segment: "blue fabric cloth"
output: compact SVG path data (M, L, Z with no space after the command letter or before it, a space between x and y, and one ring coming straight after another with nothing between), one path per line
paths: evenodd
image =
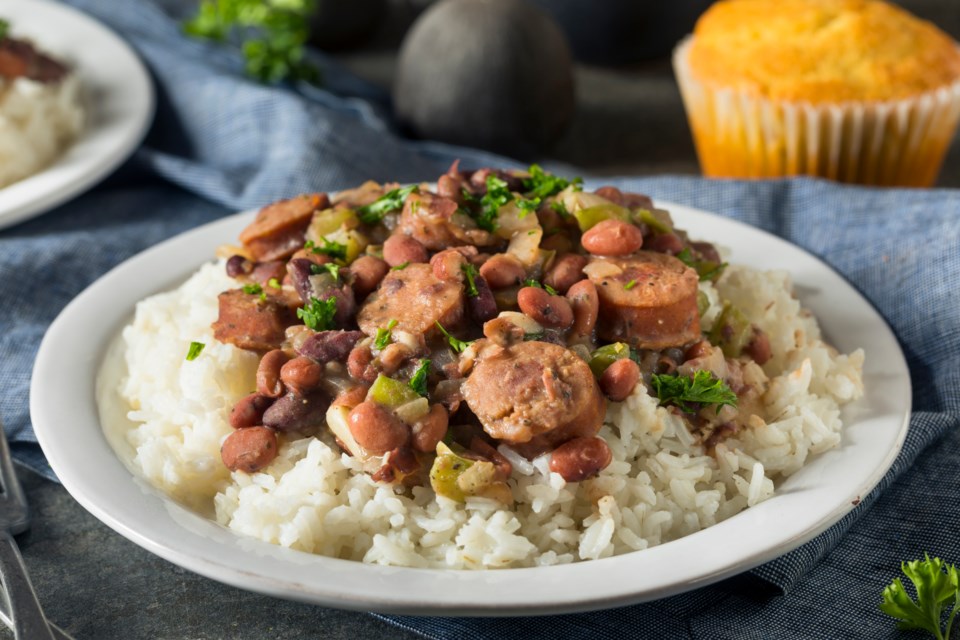
M960 191L882 190L840 186L812 179L759 182L711 181L687 177L653 177L603 181L660 198L704 208L766 229L809 250L847 277L888 320L905 349L914 385L914 413L904 449L878 487L848 516L814 541L754 571L713 586L657 602L596 613L521 619L382 617L431 638L561 637L566 638L881 638L895 635L893 622L877 611L880 590L897 572L899 561L930 552L960 562L960 315ZM183 38L172 15L182 15L184 2L69 0L121 33L149 64L159 95L158 115L144 145L123 168L94 190L39 218L0 232L0 414L18 460L54 480L32 433L27 403L32 363L45 329L66 303L111 267L158 241L231 212L301 191L346 188L367 179L409 181L433 179L457 157L470 167L517 164L483 152L401 139L389 124L386 96L323 59L327 87L263 87L241 77L239 58L226 49Z

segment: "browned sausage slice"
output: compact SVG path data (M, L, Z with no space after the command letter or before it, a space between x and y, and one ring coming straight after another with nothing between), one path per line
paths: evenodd
M400 270L392 271L384 278L378 290L370 295L357 315L357 321L361 330L369 336L375 336L378 328L386 328L392 319L397 321L396 328L418 335L439 333L434 323L439 322L449 331L461 324L464 317L464 287L457 281L437 279L430 264L417 263L409 265Z
M597 324L597 335L604 340L626 342L636 347L655 350L685 345L700 339L700 325L697 304L698 280L697 273L672 256L641 250L634 256L627 258L593 258L590 264L603 263L611 267L612 273L599 273L588 267L599 296L600 312Z
M470 228L474 224L468 216L458 212L459 206L456 201L427 192L411 194L405 201L397 231L413 238L429 250L440 250L459 245L491 246L500 243L499 239L489 232L476 228Z
M490 436L509 443L540 443L548 448L573 437L595 435L602 425L606 407L604 399L588 365L571 351L555 344L529 341L504 349L491 344L480 345L480 358L462 387L465 400Z
M286 328L299 322L296 316L295 307L290 305L290 300L284 295L267 295L263 301L258 295L245 293L242 289L232 289L218 295L219 309L219 317L212 325L215 339L221 342L233 344L239 348L258 351L268 351L279 347L284 341Z
M242 231L239 238L255 260L264 261L288 258L304 246L305 233L314 212L329 206L329 200L326 194L316 193L302 195L270 204L261 209L255 220Z

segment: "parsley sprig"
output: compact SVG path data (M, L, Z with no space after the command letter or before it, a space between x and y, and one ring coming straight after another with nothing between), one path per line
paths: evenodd
M307 240L303 248L315 254L327 255L335 259L345 260L347 255L347 245L334 241L329 240L326 238L321 238L321 245L318 247L313 241Z
M702 405L716 404L718 409L724 405L737 406L737 396L723 380L716 378L708 371L701 370L695 372L692 379L686 376L665 374L661 375L654 374L651 379L652 387L662 405L672 404L686 413L695 413L697 408L691 407L689 403L696 403Z
M570 181L546 172L538 164L533 164L529 168L530 177L523 180L523 188L528 198L542 200L558 193L572 184L578 189L582 183L582 178L577 177Z
M190 35L222 42L234 35L243 38L242 50L246 60L246 72L258 80L271 83L287 80L303 80L316 84L320 83L320 70L305 57L305 46L309 36L309 19L315 7L315 0L202 0L195 16L184 24L184 30Z
M466 278L466 292L469 297L476 297L480 294L477 288L475 279L479 273L478 269L471 263L465 263L461 266Z
M437 321L434 323L447 339L448 343L455 353L461 353L474 343L476 341L461 341L453 336Z
M377 349L384 349L391 341L391 331L399 322L395 319L391 319L385 328L378 328L376 334L374 341L374 344Z
M356 212L361 221L366 224L376 224L382 221L385 215L393 211L401 209L408 196L412 193L418 192L418 185L411 185L406 187L394 189L388 192L370 204L359 207Z
M892 583L885 587L882 594L883 601L878 607L885 613L899 620L897 627L904 630L919 629L928 631L938 640L949 640L953 623L960 609L960 570L954 565L946 563L939 558L931 558L925 553L925 559L901 563L901 570L913 583L917 596L916 601L910 597L899 577L895 578ZM945 612L947 613L945 629L941 627Z
M316 331L323 331L335 328L334 317L337 310L337 298L332 296L324 300L320 300L311 296L310 303L301 308L297 308L297 317L303 320L304 324L309 328Z
M408 384L410 388L423 397L427 397L427 383L429 371L431 363L431 359L422 359L410 380Z
M689 267L695 270L698 274L700 281L717 280L729 264L725 262L719 263L707 260L699 260L695 258L689 248L685 248L675 256Z

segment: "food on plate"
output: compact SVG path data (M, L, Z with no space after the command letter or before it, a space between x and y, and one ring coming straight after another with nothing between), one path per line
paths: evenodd
M802 174L866 184L924 186L933 185L960 118L960 44L934 25L882 0L728 0L713 4L698 21L692 36L678 46L673 59L704 174L715 177L773 177Z
M604 186L594 191L539 169L461 171L456 164L433 185L367 184L335 195L305 194L264 207L242 233L240 245L226 245L179 289L140 301L133 321L121 334L125 373L116 401L101 393L99 403L122 402L130 423L104 423L131 446L130 467L168 494L241 534L312 553L382 564L458 568L535 566L593 559L647 548L710 526L774 495L775 481L800 469L809 457L840 444L840 406L862 396L862 350L843 355L822 340L816 321L793 296L789 274L727 264L721 248L679 227L647 197Z
M78 80L66 64L41 51L33 43L10 35L10 25L0 19L0 187L6 186L39 171L51 163L77 137L83 126L84 117Z

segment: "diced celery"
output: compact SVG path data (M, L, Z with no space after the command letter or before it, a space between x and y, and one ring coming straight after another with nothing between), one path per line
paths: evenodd
M428 399L423 397L420 397L410 402L401 405L394 410L397 417L407 424L412 425L429 413L430 409Z
M672 226L664 219L656 215L656 213L646 209L637 209L632 212L632 218L635 223L644 223L657 233L668 233L673 231Z
M750 322L739 309L725 301L721 312L714 324L708 337L711 343L721 348L725 356L733 358L740 356L743 350L752 338L753 328Z
M698 314L701 318L708 311L710 306L710 302L708 296L702 291L698 290L697 297L697 302Z
M629 210L613 203L605 203L577 210L573 214L576 219L581 232L585 232L600 222L609 219L614 219L624 221L630 221L630 214Z
M307 238L318 243L321 238L342 228L350 229L358 226L359 221L354 211L347 209L334 209L330 208L316 213L313 217L307 232Z
M613 362L619 359L630 357L630 346L625 343L618 342L603 346L595 350L591 355L589 365L594 374L599 377Z
M366 399L377 403L390 409L394 409L411 402L417 400L420 396L405 383L388 377L380 373L369 390Z
M464 503L466 495L464 491L459 485L458 480L462 474L474 465L475 461L462 457L455 452L442 441L437 444L437 456L431 468L429 475L431 485L436 494Z

